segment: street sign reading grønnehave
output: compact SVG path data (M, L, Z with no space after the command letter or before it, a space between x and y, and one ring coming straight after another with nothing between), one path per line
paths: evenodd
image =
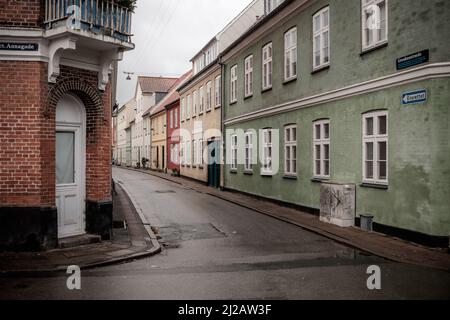
M417 104L425 103L426 102L428 97L426 88L421 90L414 91L410 92L407 92L403 93L402 98L402 104L404 105Z

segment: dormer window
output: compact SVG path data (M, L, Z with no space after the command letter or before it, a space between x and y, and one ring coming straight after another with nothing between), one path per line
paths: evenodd
M265 13L268 14L271 12L281 4L285 0L265 0Z

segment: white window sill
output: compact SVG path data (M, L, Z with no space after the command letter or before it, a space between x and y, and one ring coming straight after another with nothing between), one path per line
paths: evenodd
M285 78L283 82L283 84L287 84L296 80L297 80L297 76L296 76L289 78Z
M312 72L312 74L320 72L320 71L328 69L330 67L330 63L325 63L327 64L323 64L318 66L314 66Z
M329 175L327 176L319 175L315 175L314 174L313 179L320 180L330 180L330 176Z
M381 48L388 45L388 41L386 40L372 45L367 47L363 47L362 50L361 55L363 55L365 54Z
M360 186L363 187L369 188L384 189L388 189L389 187L389 186L388 182L384 181L374 181L364 180L361 184Z

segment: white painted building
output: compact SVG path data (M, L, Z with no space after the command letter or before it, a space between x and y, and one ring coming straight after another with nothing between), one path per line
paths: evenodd
M132 165L130 163L126 160L131 158L127 154L127 140L126 129L130 127L130 123L134 118L135 113L134 109L136 108L136 102L134 98L128 102L121 107L118 111L117 120L117 156L116 160L118 165Z

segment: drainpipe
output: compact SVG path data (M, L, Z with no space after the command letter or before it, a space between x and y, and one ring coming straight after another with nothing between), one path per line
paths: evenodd
M226 184L225 181L226 155L226 138L224 121L225 115L224 106L225 108L225 72L226 70L225 65L222 61L222 56L219 55L218 62L218 63L221 67L221 121L222 143L222 147L223 151L221 154L223 161L220 172L221 172L221 176L223 183L223 185L219 187L222 191L224 189Z

